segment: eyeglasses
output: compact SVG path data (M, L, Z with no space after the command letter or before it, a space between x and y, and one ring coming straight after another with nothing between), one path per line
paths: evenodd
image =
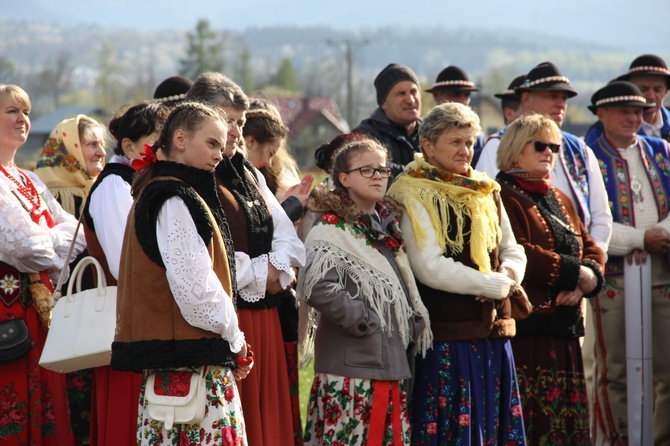
M538 152L543 152L548 148L550 149L552 153L556 153L559 151L560 145L560 144L549 143L541 141L532 141L534 145L535 150Z
M360 168L351 169L343 172L348 174L357 171L361 174L362 177L366 178L370 178L374 177L375 173L379 173L382 178L387 178L391 176L392 169L388 167L377 168L369 167L358 167Z

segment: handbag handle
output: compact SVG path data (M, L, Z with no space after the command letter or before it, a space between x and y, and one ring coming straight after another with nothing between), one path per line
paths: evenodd
M63 268L62 268L56 285L53 292L50 304L52 308L54 307L56 302L62 297L62 293L61 289L65 278L65 274L69 267L69 263L71 258L74 247L76 243L77 237L82 221L84 214L83 209L79 218L77 224L73 237L72 241L65 259Z
M103 273L103 269L98 260L91 256L87 256L80 260L73 271L71 278L69 282L66 296L72 295L74 283L76 280L76 285L75 292L81 292L81 283L84 272L87 266L92 265L95 267L97 275L97 289L99 295L104 296L106 285L106 279Z

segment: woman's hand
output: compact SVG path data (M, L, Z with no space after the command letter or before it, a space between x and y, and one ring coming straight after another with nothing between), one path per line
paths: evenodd
M253 354L248 349L248 345L244 344L241 350L237 355L237 367L234 369L232 371L234 377L237 381L244 379L248 375L252 368L254 363L253 358Z
M555 305L572 306L578 305L580 301L584 294L578 286L575 290L569 291L563 291L559 292L555 300Z
M306 205L307 201L314 178L310 175L306 175L301 182L295 185L288 189L284 196L284 201L291 196L297 197L304 209Z
M592 269L583 265L580 268L578 283L578 287L581 291L583 295L589 294L595 289L598 284L598 279Z
M268 259L268 271L266 285L266 292L272 295L280 293L284 290L280 282L280 277L281 271L274 267L274 266Z

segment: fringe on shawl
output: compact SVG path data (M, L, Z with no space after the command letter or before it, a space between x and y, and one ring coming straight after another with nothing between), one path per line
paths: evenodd
M438 245L445 253L447 249L456 254L463 252L466 236L469 236L471 258L481 272L491 272L491 267L489 254L495 247L502 235L498 219L497 209L492 195L479 192L448 184L439 184L434 181L400 176L392 187L389 194L403 203L411 222L418 246L423 247L427 237L425 225L418 217L411 203L418 200L429 214L431 225L437 235ZM464 224L466 216L471 222L470 233L464 232ZM455 228L455 237L451 238L449 234ZM452 210L455 217L453 222L449 210Z
M54 198L59 202L64 210L72 215L78 217L76 211L82 212L90 188L67 187L57 186L49 186L47 185ZM79 197L81 200L79 209L76 209L75 197Z
M306 304L310 297L314 286L323 279L330 270L335 269L340 280L329 287L328 293L338 292L346 286L346 280L353 280L358 290L351 298L362 300L379 317L381 330L392 336L395 329L392 318L394 315L401 341L406 348L411 341L409 331L409 321L416 313L426 321L426 328L416 341L415 352L424 354L432 343L432 333L429 327L428 313L417 293L413 293L412 300L413 309L405 295L404 291L394 275L392 279L385 273L364 260L359 256L345 250L333 243L319 238L311 243L307 252L307 268L302 268L298 283L298 299L300 307L299 330L299 339L300 367L305 367L313 358L314 337L318 323L317 312ZM351 237L348 233L343 236Z

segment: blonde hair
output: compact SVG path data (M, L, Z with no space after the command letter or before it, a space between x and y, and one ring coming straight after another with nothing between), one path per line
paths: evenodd
M443 133L456 129L471 129L473 136L476 136L481 130L480 122L479 118L470 107L464 105L459 103L447 102L436 106L424 117L419 130L419 140L421 141L425 139L434 144Z
M545 115L535 113L531 113L520 117L513 121L506 129L502 137L497 153L497 165L500 170L505 171L513 168L520 158L524 148L527 143L544 138L547 134L555 140L561 141L562 137L559 127L552 119Z
M19 101L22 105L30 110L31 108L31 102L29 97L27 93L20 87L16 85L10 84L0 84L0 95L5 95L9 96L15 100Z

